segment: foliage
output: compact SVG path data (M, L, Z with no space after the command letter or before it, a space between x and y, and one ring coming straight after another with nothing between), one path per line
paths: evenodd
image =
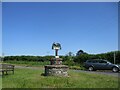
M69 66L69 69L80 70L85 70L85 68L81 65L75 65L73 66Z
M53 57L55 56L6 56L4 59L4 61L10 60L9 61L11 60L12 61L36 61L41 62L48 61Z
M73 52L69 52L65 55L68 56L74 56Z
M112 63L114 63L114 52L115 52L115 59L116 63L115 61L116 64L120 64L120 51L114 51L112 52L110 52L98 54L86 54L88 53L80 54L80 55L75 57L74 60L74 62L81 63L81 64L87 60L90 59L104 59L110 61Z
M76 65L74 64L76 63L72 60L74 60L74 56L71 51L70 53L69 51L68 55L64 56L63 57L63 64L70 66Z
M63 59L63 64L65 64L69 66L73 66L77 64L78 62L79 65L84 63L86 60L91 59L105 59L111 62L112 63L114 63L114 52L115 52L116 58L115 57L116 61L116 64L120 64L120 51L113 51L113 52L110 52L98 54L90 54L83 52L82 54L75 56L71 53L73 52L69 52L66 56L61 56L59 57ZM23 61L30 62L28 61L39 62L45 62L51 60L51 58L55 57L53 56L6 56L4 59L5 63L7 61Z
M82 64L84 62L89 59L89 55L87 54L82 54L78 56L77 55L74 59L74 63L75 62Z
M70 66L76 65L75 64L73 60L67 60L62 63L64 64Z

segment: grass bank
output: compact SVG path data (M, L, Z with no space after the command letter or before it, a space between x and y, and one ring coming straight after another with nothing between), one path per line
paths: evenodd
M47 76L49 77L45 76L42 76L42 73L44 73L44 70L42 69L38 70L40 69L32 70L34 69L17 69L19 68L15 69L15 73L14 75L10 74L2 77L2 87L5 88L117 88L118 86L118 78L116 77L109 76L96 74L92 74L81 72L77 72L77 73L71 70L68 71L69 75L69 77L59 77Z

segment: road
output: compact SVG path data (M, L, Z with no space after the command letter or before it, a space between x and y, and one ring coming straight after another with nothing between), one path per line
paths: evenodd
M99 71L91 71L79 70L74 70L72 71L79 72L83 72L92 74L96 73L94 74L100 74L109 75L117 77L120 77L120 72L116 73L113 72L108 70L109 71L101 71L103 70Z
M91 74L98 74L109 75L113 76L118 77L120 78L120 72L116 73L115 73L111 71L91 71L79 70L72 70L75 72L83 72ZM44 69L43 67L32 67L20 66L15 66L15 68L26 68L36 70L41 69L45 70Z

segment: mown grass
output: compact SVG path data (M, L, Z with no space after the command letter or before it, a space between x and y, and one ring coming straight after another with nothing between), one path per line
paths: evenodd
M26 69L15 69L15 73L14 75L12 74L7 75L2 77L2 87L5 88L117 88L118 86L118 79L119 78L110 76L95 74L90 74L82 72L77 72L77 73L71 70L68 71L69 75L69 77L63 77L47 76L43 76L44 70L42 69L38 70L40 69L28 69L24 68Z

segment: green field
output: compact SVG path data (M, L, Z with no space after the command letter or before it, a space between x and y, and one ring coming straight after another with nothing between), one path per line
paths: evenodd
M9 73L9 75L6 75L2 77L2 87L5 88L117 88L118 86L118 79L117 77L102 75L96 74L92 74L81 72L77 72L77 73L71 70L68 71L69 75L69 77L63 77L43 76L42 74L44 73L44 69L38 67L38 69L22 68L24 69L20 68L15 68L15 74Z
M41 62L39 62L35 61L37 62L33 61L8 61L10 60L4 62L2 63L6 63L16 65L29 66L33 66L40 67L46 65L50 63L49 61Z

